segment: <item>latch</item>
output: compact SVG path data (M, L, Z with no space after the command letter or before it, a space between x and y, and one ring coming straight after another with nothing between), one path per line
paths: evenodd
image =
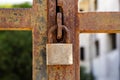
M56 15L57 15L56 22L58 24L51 26L51 27L48 31L48 44L46 46L46 51L47 55L46 53L47 59L46 57L47 61L47 65L69 65L73 64L73 50L72 46L73 47L70 40L70 33L67 27L64 25L63 20L63 14L64 14L62 10L62 7L60 6L55 7L57 8Z

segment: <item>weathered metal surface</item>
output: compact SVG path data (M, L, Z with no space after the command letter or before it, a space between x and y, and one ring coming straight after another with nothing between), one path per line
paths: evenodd
M31 23L31 9L0 9L0 28L32 28Z
M53 26L52 25L48 31L48 43L57 43L55 42L64 43L70 43L70 36L68 28L66 26L62 25L62 14L61 13L57 13L57 24Z
M58 5L63 7L63 11L64 13L63 18L64 16L63 22L67 27L70 31L71 38L70 39L73 44L73 54L74 64L71 66L48 66L48 77L47 79L47 75L46 56L46 51L47 35L47 16L48 18L48 29L52 26L56 25L56 4L55 0L48 0L48 3L47 0L34 0L33 8L29 9L0 9L0 30L32 30L33 34L33 80L79 80L79 62L78 53L79 49L78 42L75 41L78 41L78 33L75 31L79 30L76 23L77 19L76 13L77 11L77 0L58 0ZM50 8L53 7L55 8ZM48 13L48 17L47 15Z
M75 48L80 46L76 44L79 43L75 41L78 41L78 33L76 32L77 28L79 30L77 25L76 23L77 19L76 21L77 15L76 17L77 9L77 0L57 0L57 3L56 0L48 0L48 4L49 2L48 7L48 29L49 29L57 24L56 17L57 17L56 13L56 3L58 4L57 7L58 6L62 7L63 15L63 25L67 26L68 30L70 30L69 34L71 35L70 40L70 41L73 45L73 58L74 60L73 65L65 66L66 65L58 66L60 65L53 66L55 65L51 66L48 66L48 80L79 80L79 61L78 57L79 59L78 55L76 57L76 53L77 55L78 53L78 48ZM49 38L49 33L48 36ZM56 36L55 34L54 36Z
M57 39L60 40L61 40L61 42L70 43L70 33L69 35L70 32L66 26L62 24L62 19L63 21L62 17L62 13L58 12L60 13L57 13L57 29L58 27L57 32ZM64 40L62 40L62 39L63 39ZM58 40L58 42L59 42L59 41Z
M98 12L93 12L91 13L82 13L78 14L79 20L79 24L80 30L78 31L83 32L119 32L120 28L120 13L118 12L102 12L96 13Z
M74 61L73 64L74 62L73 66L70 67L74 68L72 70L73 74L72 72L71 75L66 75L66 77L71 76L71 79L68 80L79 80L80 75L79 74L79 55L78 57L79 54L77 50L79 50L76 48L80 48L79 47L77 43L80 41L78 41L77 36L78 38L77 34L78 36L76 29L77 31L78 26L77 25L77 13L76 15L77 11L77 2L79 1L75 0L68 0L70 1L66 0L58 0L58 5L63 7L63 14L64 12L63 17L63 24L68 27L69 31L70 29L71 41L73 45L73 54L74 58L73 56ZM77 40L78 42L76 42ZM67 80L66 78L65 80Z
M34 3L33 8L27 9L23 8L25 9L0 9L0 30L32 30L33 34L33 80L47 80L47 74L46 57L46 50L45 50L47 39L46 30L47 32L47 0L34 0Z
M73 50L72 46L73 48L72 44L62 44L58 43L60 44L47 44L46 47L46 51L47 61L47 65L72 65L73 63Z
M61 39L63 34L62 33L63 26L62 23L62 13L58 12L60 13L57 13L57 29L58 27L57 32L57 39Z
M47 32L46 33L47 29L47 0L34 0L34 3L32 11L31 22L34 27L33 30L33 80L48 80L47 77L47 73L46 58L46 48L47 38L47 34L46 36Z
M59 39L57 39L57 35L59 35L59 31L57 30L57 27L59 29L57 26L53 26L48 30L48 34L49 36L48 36L48 43L57 43L58 41L59 43L70 43L70 34L69 33L70 32L66 26L63 25L61 27L62 30L61 30L61 33L63 33L64 35L61 34L62 35L62 38ZM58 31L58 32L57 32Z

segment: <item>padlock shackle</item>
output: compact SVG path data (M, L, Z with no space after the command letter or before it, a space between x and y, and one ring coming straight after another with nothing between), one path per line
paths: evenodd
M57 25L52 27L51 27L48 32L48 43L62 43L60 42L65 43L70 43L71 42L70 37L70 32L67 27L63 25L62 28L62 32L64 32L64 35L62 37L64 38L62 40L64 41L58 42L57 39Z
M70 32L67 27L63 25L63 31L67 32L66 33L65 35L67 36L65 37L66 39L65 38L66 42L66 43L70 43L71 41L70 36Z
M63 13L59 12L57 14L57 25L55 25L49 29L48 34L48 43L55 43L55 42L59 43L63 42L61 43L70 43L70 32L66 26L62 24L62 14Z

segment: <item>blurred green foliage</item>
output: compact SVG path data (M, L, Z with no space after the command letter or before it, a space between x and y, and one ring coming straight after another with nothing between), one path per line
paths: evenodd
M0 5L0 8L13 8L12 5L8 4L4 5Z
M32 8L32 4L31 4L28 2L23 2L25 3L11 5L11 4L0 5L0 8Z
M19 4L15 4L11 7L16 8L31 8L33 6L28 2L24 2L26 3Z
M0 80L32 80L32 35L31 31L0 31ZM25 3L10 5L12 4L0 5L0 8L30 8L33 6L30 3L26 2Z
M0 80L32 80L32 32L30 31L0 31Z
M80 80L94 80L93 74L92 73L88 73L84 72L86 71L85 67L81 66L80 69Z

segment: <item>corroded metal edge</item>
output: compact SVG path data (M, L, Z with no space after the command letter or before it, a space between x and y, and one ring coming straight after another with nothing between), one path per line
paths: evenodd
M26 9L27 8L21 9L0 9L0 30L32 30L33 42L33 64L32 62L33 66L33 80L47 80L47 74L46 57L46 53L45 46L47 42L47 37L46 33L47 29L47 0L34 0L34 3L32 8Z
M33 80L48 80L47 76L47 72L46 59L46 51L47 35L47 0L34 0L33 9L32 11L31 22L34 28L33 29Z
M118 12L98 12L100 13L96 12L93 12L89 13L80 13L78 14L79 20L79 31L82 32L106 32L111 33L116 32L120 32L120 21L119 23L120 19L120 13Z
M79 50L78 52L79 48L78 50L79 47L78 42L75 41L79 41L78 36L78 32L75 31L80 29L79 28L77 24L76 25L77 17L77 0L58 0L57 3L58 1L58 6L62 6L63 10L63 17L64 15L63 19L64 17L63 22L66 27L67 25L67 27L70 31L71 39L70 37L71 42L73 45L73 50L74 48L73 53L74 51L73 55L74 59L73 65L69 66L61 65L60 67L59 65L53 66L48 66L48 80L79 80L79 61L78 57L79 58L78 56L79 52L78 54ZM56 1L54 0L48 0L48 4L49 2L48 7L48 29L53 26L56 25ZM67 5L67 9L66 7ZM49 37L49 34L48 35Z

